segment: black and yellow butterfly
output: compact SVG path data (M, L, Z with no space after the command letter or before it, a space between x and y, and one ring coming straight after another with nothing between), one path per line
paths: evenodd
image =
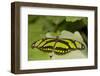
M70 39L64 38L44 38L36 41L32 44L32 48L36 48L44 52L50 53L54 52L54 54L59 55L63 55L70 52L74 50L81 50L85 49L85 48L84 44L78 41Z

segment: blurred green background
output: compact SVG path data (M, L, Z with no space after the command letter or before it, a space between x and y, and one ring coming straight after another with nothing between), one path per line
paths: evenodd
M73 32L78 31L81 35L86 45L87 45L88 34L87 31L88 19L87 17L83 17L67 16L50 16L34 15L28 15L28 60L50 60L50 56L49 58L48 53L45 53L35 48L36 49L32 49L31 46L33 42L38 40L46 36L44 35L48 32L53 32L55 33L60 32L64 30L71 31L69 32L75 33ZM81 58L80 54L78 57L77 53L74 52L74 53L70 55L70 52L68 55L62 56L58 56L57 59L61 59L59 58L66 59ZM84 58L84 56L81 57Z

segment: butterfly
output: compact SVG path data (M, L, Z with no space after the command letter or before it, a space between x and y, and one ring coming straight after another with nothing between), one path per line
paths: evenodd
M57 55L63 55L68 53L72 51L79 50L84 50L85 49L85 45L82 43L76 40L65 38L60 38L56 37L58 38L43 38L32 43L32 48L36 48L44 52L48 53L52 53L52 52Z

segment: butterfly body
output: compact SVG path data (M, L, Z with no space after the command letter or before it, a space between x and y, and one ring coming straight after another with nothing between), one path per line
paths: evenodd
M32 44L32 48L36 48L44 52L50 53L54 52L54 54L59 55L63 55L72 51L77 50L83 50L85 48L84 44L78 41L70 39L64 38L44 38L36 41Z

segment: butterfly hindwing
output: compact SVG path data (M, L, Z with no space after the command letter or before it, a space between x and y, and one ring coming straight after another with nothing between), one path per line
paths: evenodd
M58 55L63 55L67 53L69 48L70 47L66 44L62 42L60 41L62 40L58 40L57 44L56 42L54 53Z

